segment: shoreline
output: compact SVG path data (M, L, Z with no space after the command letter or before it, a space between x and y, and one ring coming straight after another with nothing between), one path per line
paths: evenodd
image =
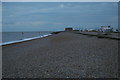
M53 34L57 34L61 32L65 32L63 31L55 31L57 32L52 32L52 33L40 36L39 36L28 38L23 39L19 40L12 41L1 43L0 42L0 46L4 46L13 44L20 43L33 40L35 39L42 38L53 35Z
M0 42L0 46L3 46L12 44L24 42L36 39L41 38L43 38L49 36L53 34L57 34L62 32L66 32L64 31L55 31L57 32L53 32L50 34L45 35L41 36L37 36L32 38L27 38L20 40L12 41L1 43ZM97 33L93 34L90 34L93 32L86 33L86 32L72 31L71 32L73 33L85 35L92 36L96 36L98 38L106 38L111 39L120 40L120 37L115 37L104 35L98 35Z
M43 38L51 35L53 34L45 34L47 35L33 37L31 38L27 38L20 40L12 41L1 43L0 42L0 46L6 46L7 45L19 43L29 41L40 38Z

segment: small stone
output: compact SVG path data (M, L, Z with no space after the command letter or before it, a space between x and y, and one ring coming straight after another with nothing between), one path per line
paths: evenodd
M68 78L70 77L65 77Z

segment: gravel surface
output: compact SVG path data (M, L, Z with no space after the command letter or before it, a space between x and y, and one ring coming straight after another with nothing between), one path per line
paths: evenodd
M111 33L107 35L101 35L103 36L115 38L120 38L119 34L120 36L120 33ZM98 35L98 32L81 32L79 33L87 34Z
M117 78L118 72L118 40L107 39L103 38L92 37L84 35L71 33L67 32L63 32L58 34L52 34L54 35L48 37L34 40L26 42L3 46L2 59L3 57L2 64L3 69L2 74L3 78Z

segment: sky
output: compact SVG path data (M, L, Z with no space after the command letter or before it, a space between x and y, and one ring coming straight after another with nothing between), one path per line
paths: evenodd
M60 31L67 27L73 27L74 29L78 28L83 29L97 29L101 26L110 26L114 28L118 28L118 3L116 2L3 2L2 5L2 30L3 32L7 32L26 31Z
M0 1L0 32L2 32L2 3ZM1 33L0 36L1 38Z
M120 0L1 0L4 2L118 2Z

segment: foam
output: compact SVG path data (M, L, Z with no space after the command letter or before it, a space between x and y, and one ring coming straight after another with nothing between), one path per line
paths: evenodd
M16 43L21 42L27 41L39 38L47 37L48 36L53 34L45 34L47 35L40 36L29 38L24 39L20 40L7 42L1 43L0 42L0 46L5 45Z

